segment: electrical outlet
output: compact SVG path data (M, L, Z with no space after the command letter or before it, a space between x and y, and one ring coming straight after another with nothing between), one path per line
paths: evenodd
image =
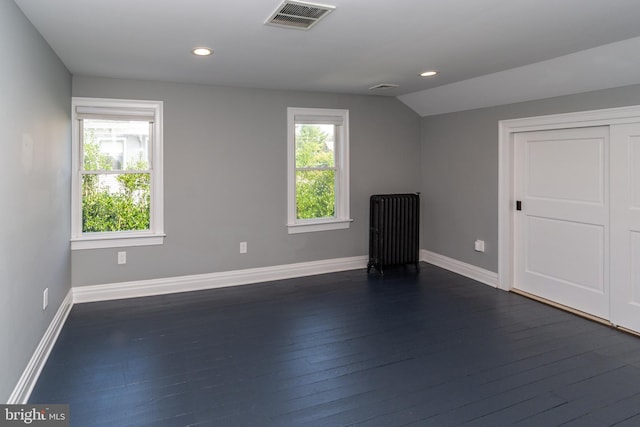
M44 288L46 289L43 292L43 299L42 304L43 310L47 310L46 309L48 305L48 288Z
M485 252L485 242L482 240L476 240L474 244L474 247L475 251L481 252Z
M242 254L246 254L248 250L247 246L247 242L240 242L240 253Z
M126 251L122 251L117 253L117 260L118 264L126 264L127 262Z

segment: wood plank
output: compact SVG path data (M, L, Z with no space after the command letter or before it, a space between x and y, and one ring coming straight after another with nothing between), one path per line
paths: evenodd
M75 305L32 394L31 403L70 403L72 426L145 425L356 425L501 425L585 425L630 424L640 417L640 339L515 294L500 291L425 263L418 275L411 269L387 269L384 277L366 274L363 270L336 273L233 288Z

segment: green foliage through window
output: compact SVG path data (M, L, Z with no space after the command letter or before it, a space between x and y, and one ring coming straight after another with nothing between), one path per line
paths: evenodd
M335 216L335 185L336 175L333 132L334 125L321 125L297 124L295 130L296 184L296 214L298 219L326 218Z
M111 156L100 151L100 147L93 129L85 129L83 145L83 166L84 172L82 176L82 232L104 232L146 230L150 229L150 193L151 175L148 171L148 162L141 158L127 167L129 173L103 173L112 171L114 162Z
M146 173L136 174L104 175L83 175L82 232L103 232L141 230L150 229L150 174ZM117 185L118 189L113 192L112 187Z

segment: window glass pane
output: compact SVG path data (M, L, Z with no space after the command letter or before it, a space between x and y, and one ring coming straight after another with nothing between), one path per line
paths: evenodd
M313 167L335 167L335 125L325 124L295 124L295 142L296 168Z
M84 169L89 171L112 170L149 170L149 131L150 127L149 122L141 121L128 121L83 119L83 147Z
M142 230L148 230L150 226L150 173L133 173L131 174L89 174L83 175L82 190L82 232L104 232Z
M335 217L335 170L312 170L310 171L300 170L296 172L296 211L297 219L301 219L324 218Z

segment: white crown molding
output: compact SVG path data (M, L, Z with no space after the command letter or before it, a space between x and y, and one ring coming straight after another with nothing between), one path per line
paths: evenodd
M257 268L195 275L96 285L73 287L73 303L81 303L158 295L242 285L342 271L358 269L367 267L368 256L357 256L355 257L333 259Z
M70 312L73 305L72 289L71 288L62 302L50 324L33 354L8 400L6 404L26 404L55 343Z
M498 274L464 262L451 258L423 249L420 252L420 260L437 266L477 281L495 288L498 288Z

